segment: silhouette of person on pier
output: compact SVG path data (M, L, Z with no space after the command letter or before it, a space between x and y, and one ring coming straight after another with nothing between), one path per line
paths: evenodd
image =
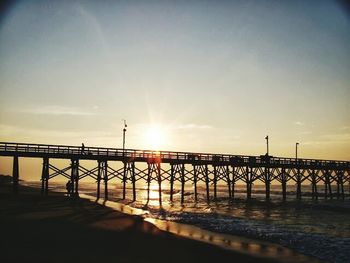
M72 183L69 179L67 183L66 182L67 195L70 196L71 196L72 192Z
M81 152L82 155L86 154L85 153L85 147L84 143L82 143Z

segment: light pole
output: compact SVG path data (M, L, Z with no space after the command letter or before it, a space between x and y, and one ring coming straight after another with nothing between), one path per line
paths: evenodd
M300 143L296 142L296 151L295 149L296 155L296 162L298 159L298 146L299 144Z
M268 134L265 138L267 142L267 153L266 153L268 157L269 155L269 139Z
M126 133L127 129L126 131L127 126L126 121L127 120L123 119L124 123L123 134L123 155L124 157L125 145L125 137Z

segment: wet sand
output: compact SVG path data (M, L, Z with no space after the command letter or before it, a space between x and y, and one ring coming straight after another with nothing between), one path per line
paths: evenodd
M217 261L224 262L277 262L273 260L260 258L222 248L201 242L184 238L161 230L150 223L144 221L142 217L127 215L93 202L83 199L71 199L59 193L51 193L46 197L40 196L39 190L22 186L18 195L11 194L9 188L5 186L0 186L0 201L1 249L0 262L120 262L213 262Z

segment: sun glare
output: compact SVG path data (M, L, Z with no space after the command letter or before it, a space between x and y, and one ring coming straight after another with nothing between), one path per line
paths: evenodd
M159 126L151 126L146 130L145 137L145 144L148 149L153 150L163 150L165 149L161 149L165 146L166 136L164 128L163 128Z

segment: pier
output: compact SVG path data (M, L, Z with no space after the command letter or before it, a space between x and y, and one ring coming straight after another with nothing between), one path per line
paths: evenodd
M180 183L181 202L184 202L185 184L193 184L194 201L198 201L198 184L205 184L207 202L218 197L217 192L218 183L227 185L227 192L230 199L235 198L235 185L242 183L246 185L246 199L252 199L252 186L256 181L265 185L266 200L270 199L270 185L275 182L281 185L283 201L287 198L287 184L295 184L296 199L302 199L302 184L308 184L312 186L312 199L318 199L322 190L324 198L333 198L344 199L346 190L350 193L350 161L321 160L313 159L276 157L267 155L255 156L182 152L141 150L95 147L0 142L0 156L13 157L13 191L17 194L20 175L19 170L19 158L41 158L42 162L41 183L41 194L48 195L49 182L53 177L62 176L71 181L73 194L79 196L79 182L88 176L96 181L96 194L99 199L102 191L100 186L104 187L104 198L108 200L108 184L112 179L123 184L121 196L125 200L127 188L127 183L131 183L133 200L137 200L136 191L136 182L143 181L147 187L148 201L150 197L150 186L152 182L156 182L158 186L159 198L159 204L162 205L162 183L167 182L170 187L170 198L172 202L176 183ZM49 162L53 159L61 159L70 160L70 165L62 168L56 167ZM95 161L96 166L89 170L80 164L81 160ZM120 163L120 168L116 169L110 166L111 161ZM336 185L336 191L332 191L332 185Z

